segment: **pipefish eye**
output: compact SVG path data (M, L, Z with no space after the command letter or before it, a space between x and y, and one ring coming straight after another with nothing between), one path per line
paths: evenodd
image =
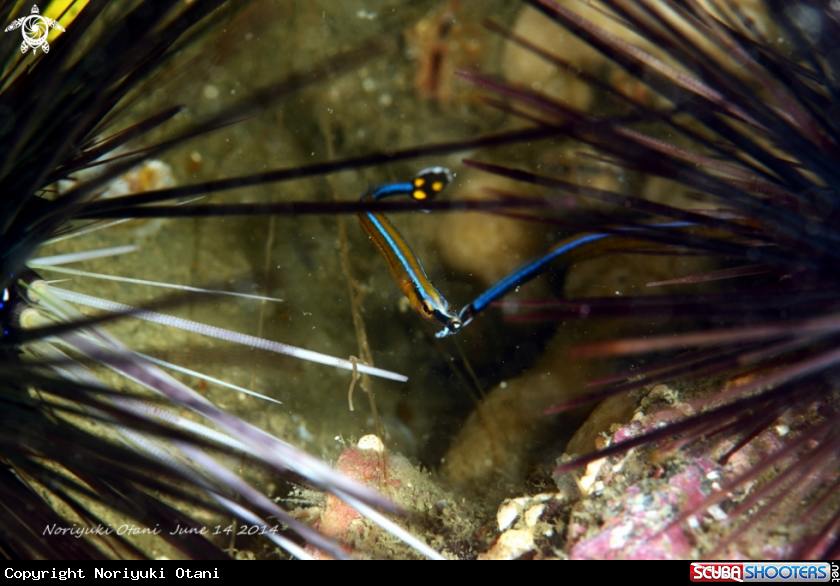
M434 319L434 308L429 300L423 300L420 307L421 312L423 316L427 319Z
M415 177L413 181L413 188L412 197L416 200L421 201L435 197L440 192L452 181L453 177L449 169L442 167L432 167L420 171Z

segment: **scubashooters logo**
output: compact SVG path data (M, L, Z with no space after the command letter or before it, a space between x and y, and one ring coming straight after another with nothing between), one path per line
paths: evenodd
M30 16L20 18L13 21L4 31L7 32L21 28L23 42L21 45L21 52L25 54L29 48L33 48L33 54L37 53L37 49L41 48L45 54L49 52L49 46L47 39L50 27L62 31L66 30L54 20L41 16L37 5L33 5Z
M826 562L812 562L808 563L796 562L692 562L689 579L693 582L826 582L833 579L832 567Z

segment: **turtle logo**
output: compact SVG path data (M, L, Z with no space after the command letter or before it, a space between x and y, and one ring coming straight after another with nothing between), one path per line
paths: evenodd
M20 18L13 21L5 30L6 32L20 28L22 29L23 42L21 45L21 52L25 54L31 46L34 55L38 48L41 47L44 53L49 53L49 45L47 41L48 31L49 28L54 28L60 31L66 30L54 20L41 16L37 5L33 5L30 16Z

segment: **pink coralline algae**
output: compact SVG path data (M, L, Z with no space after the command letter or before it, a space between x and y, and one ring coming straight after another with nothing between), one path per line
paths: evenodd
M722 436L681 443L679 439L667 439L590 463L580 481L584 497L573 505L566 536L565 550L571 559L697 559L706 556L736 559L777 559L790 554L791 536L784 534L772 539L767 533L752 539L732 531L751 518L749 513L737 512L738 504L748 498L765 479L757 477L747 482L741 479L760 463L778 454L785 445L787 427L782 425L766 429L736 449L738 438ZM695 406L679 399L680 393L660 384L650 392L629 423L614 426L600 438L602 446L614 446L674 424L694 412ZM726 540L730 534L740 536L731 543Z
M335 469L350 478L386 495L406 513L403 517L395 520L409 532L446 557L455 558L476 556L469 547L463 547L477 527L472 514L468 514L465 503L456 499L433 481L427 473L414 466L402 455L395 453L386 453L382 444L376 436L364 436L356 446L345 449L334 464ZM355 557L400 559L424 557L386 531L382 530L341 499L331 494L325 497L322 506L298 512L301 518L317 518L313 525L323 534L338 541L346 551ZM317 559L325 559L325 554L308 545L307 552Z
M681 472L655 486L648 485L644 491L638 486L630 486L616 502L607 503L607 507L613 516L606 520L595 535L576 542L569 551L570 559L684 559L690 557L691 549L690 539L683 527L677 524L669 526L683 507L701 502L705 496L700 488L704 476L699 466L691 465Z
M352 479L381 492L388 493L388 488L399 489L402 483L401 474L395 474L400 466L407 463L399 456L387 456L381 452L381 444L367 446L365 442L370 443L369 436L365 436L359 446L345 449L340 455L334 465L335 469ZM364 517L352 507L334 495L328 493L320 519L315 523L315 527L325 536L337 539L348 552L352 551L352 544L365 537L365 532L369 529ZM307 550L317 558L324 558L324 553L308 546ZM388 461L384 469L388 474L383 473L383 465Z

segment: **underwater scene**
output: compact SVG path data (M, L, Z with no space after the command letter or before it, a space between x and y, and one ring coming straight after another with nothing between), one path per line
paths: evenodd
M840 422L839 176L840 8L834 2L579 0L282 0L223 1L59 0L44 3L0 2L4 23L0 85L2 325L0 344L0 555L8 558L235 559L828 559L840 556Z

